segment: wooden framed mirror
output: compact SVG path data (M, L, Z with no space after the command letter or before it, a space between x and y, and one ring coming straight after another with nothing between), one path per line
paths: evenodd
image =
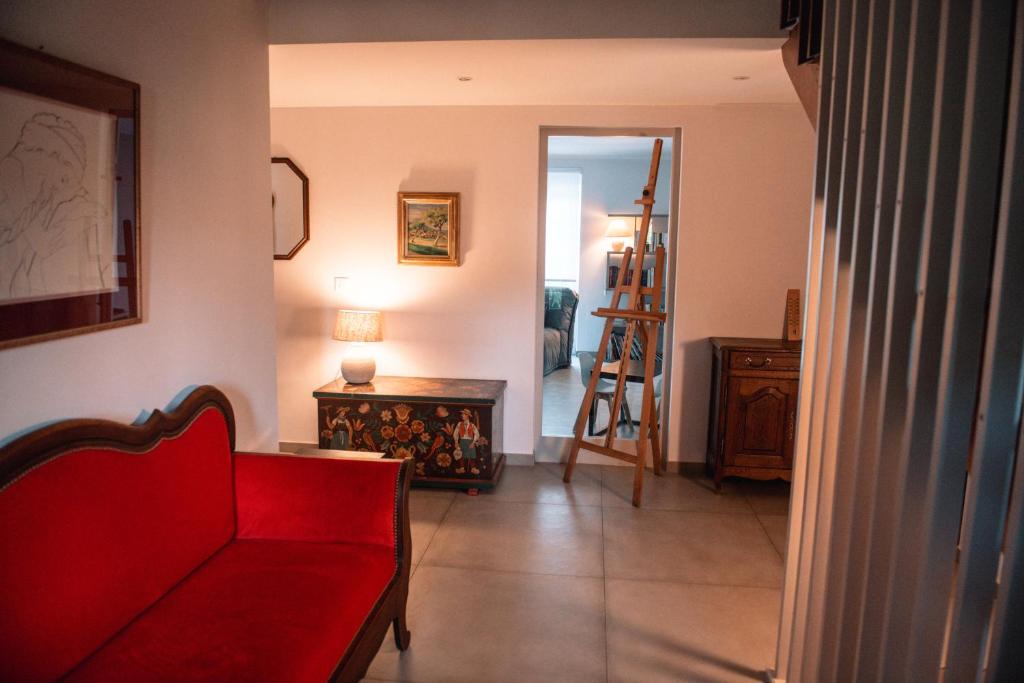
M309 214L308 178L288 157L272 157L272 196L274 247L274 260L291 260L295 255L310 239Z

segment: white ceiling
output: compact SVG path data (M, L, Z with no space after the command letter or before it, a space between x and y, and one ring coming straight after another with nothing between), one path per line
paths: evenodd
M618 136L550 136L548 146L548 157L589 158L646 159L650 159L654 138L650 137ZM662 159L671 158L672 138L663 138Z
M270 98L272 107L481 105L645 105L745 103L794 103L799 102L782 64L779 39L763 38L725 39L584 39L302 44L270 46ZM458 76L471 76L472 81L460 82ZM734 80L734 76L748 76L749 80Z
M785 35L779 27L779 0L270 0L268 18L270 42L274 44L362 42L580 38L655 38L776 37Z

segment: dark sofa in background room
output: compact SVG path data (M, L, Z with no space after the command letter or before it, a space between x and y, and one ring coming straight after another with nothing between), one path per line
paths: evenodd
M545 287L545 318L544 327L543 372L545 376L560 368L569 367L571 363L575 317L579 298L576 292L567 287Z

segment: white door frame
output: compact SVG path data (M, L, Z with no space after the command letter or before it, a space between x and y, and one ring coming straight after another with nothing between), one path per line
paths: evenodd
M672 157L669 202L669 242L665 308L667 315L664 333L662 373L663 377L663 392L660 406L661 448L663 461L668 462L669 431L667 418L670 414L675 288L679 210L682 129L678 127L671 128L560 126L541 126L539 131L537 264L536 285L537 298L535 343L536 347L534 375L535 379L534 394L535 454L540 445L543 434L543 339L545 248L547 195L548 145L550 136L574 136L603 137L620 136L672 138ZM563 441L563 448L572 440L568 437L548 437ZM646 179L638 179L637 197Z

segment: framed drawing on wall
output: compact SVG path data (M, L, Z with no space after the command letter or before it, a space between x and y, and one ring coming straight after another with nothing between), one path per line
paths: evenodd
M0 39L0 349L141 322L140 297L141 284L139 238L139 85Z
M459 266L459 193L398 192L398 262L405 264Z

